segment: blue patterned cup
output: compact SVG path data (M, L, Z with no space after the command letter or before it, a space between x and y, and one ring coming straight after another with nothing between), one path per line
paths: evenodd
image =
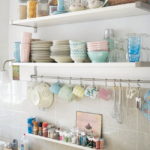
M91 98L92 99L96 99L98 92L96 88L97 87L88 86L85 90L84 95Z
M62 87L62 83L61 85L58 81L57 83L52 84L50 88L50 90L52 93L57 95Z

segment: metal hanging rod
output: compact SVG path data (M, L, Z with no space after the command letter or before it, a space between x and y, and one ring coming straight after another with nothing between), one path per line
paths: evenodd
M82 81L80 80L85 81L94 81L92 82L98 81L117 82L132 83L139 83L137 84L142 83L150 83L150 80L134 80L120 79L109 79L105 78L107 79L97 78L84 78L80 77L82 78L76 77L66 77L52 76L45 76L31 75L31 78L34 79L39 79L37 78L45 79L43 78L47 79L51 79L62 80L77 80Z

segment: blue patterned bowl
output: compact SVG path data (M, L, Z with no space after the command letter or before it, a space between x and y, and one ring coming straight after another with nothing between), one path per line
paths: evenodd
M78 49L79 50L71 50L71 56L72 60L74 60L76 62L83 62L87 60L87 51L86 50L82 50Z

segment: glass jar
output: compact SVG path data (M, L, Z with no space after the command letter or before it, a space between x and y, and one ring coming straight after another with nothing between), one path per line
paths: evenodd
M36 16L36 11L37 1L35 0L29 0L27 4L27 18L35 18Z
M48 0L39 0L37 6L37 12L36 10L37 17L48 16L49 14L49 7Z

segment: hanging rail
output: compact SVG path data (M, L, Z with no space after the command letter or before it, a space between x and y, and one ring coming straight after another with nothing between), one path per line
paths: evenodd
M35 75L31 75L31 78L34 79L39 79L37 78L45 79L43 78L48 79L52 79L61 80L59 79L64 80L75 80L82 81L80 80L85 81L100 81L115 82L119 82L130 83L128 82L133 83L150 83L150 80L131 80L127 79L129 80L125 79L109 79L105 78L107 79L97 78L84 78L80 77L82 78L76 77L66 77L52 76L43 76Z

